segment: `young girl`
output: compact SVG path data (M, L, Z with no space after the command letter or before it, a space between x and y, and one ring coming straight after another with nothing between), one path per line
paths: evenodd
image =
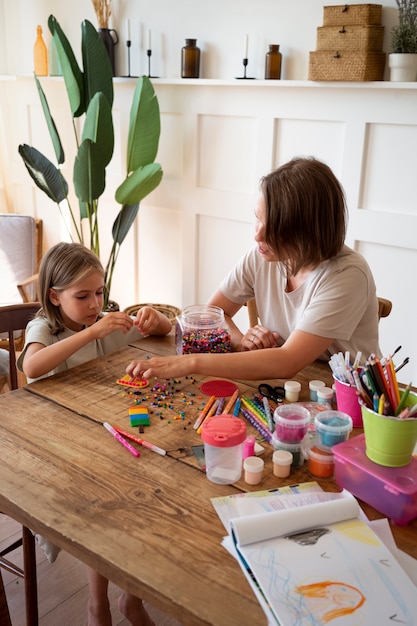
M346 207L343 189L328 166L313 158L296 158L264 177L261 182L261 192L255 209L256 225L255 238L256 246L248 251L224 280L208 303L223 308L231 332L232 352L225 354L190 354L166 357L154 357L147 361L133 361L125 370L132 376L170 378L193 374L250 379L292 378L302 369L318 358L327 359L332 353L349 351L352 356L360 350L366 359L371 353L379 354L378 335L378 304L373 276L364 258L344 244L346 229ZM260 323L242 334L232 319L239 309L255 296Z
M67 369L113 351L146 335L164 335L171 331L171 323L166 316L148 306L140 309L135 320L125 313L117 312L102 315L104 284L104 270L97 256L81 244L71 243L59 243L50 249L42 259L39 274L39 289L41 308L36 317L27 325L24 349L18 360L18 368L25 373L29 382ZM88 626L111 626L111 616L107 594L108 580L88 567L89 590L88 611ZM124 616L135 626L151 626L153 622L145 610L141 600L126 592L119 598L119 607ZM44 545L45 552L54 547ZM45 544L45 540L41 537L39 542ZM59 550L55 549L54 558Z

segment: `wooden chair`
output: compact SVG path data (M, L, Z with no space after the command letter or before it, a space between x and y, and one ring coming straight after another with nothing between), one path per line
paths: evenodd
M378 297L378 319L388 317L392 309L392 302L389 300L384 298ZM256 304L256 300L252 299L245 304L247 304L249 320L249 326L252 327L259 323L258 314Z
M24 579L25 587L26 622L27 626L38 626L37 579L35 549L35 537L28 528L22 526L22 537L12 544L3 549L0 553L0 567ZM16 390L18 386L14 332L24 330L28 322L33 318L40 307L40 302L22 303L0 307L0 332L8 334L10 378L11 388ZM23 548L23 569L4 557L21 545Z

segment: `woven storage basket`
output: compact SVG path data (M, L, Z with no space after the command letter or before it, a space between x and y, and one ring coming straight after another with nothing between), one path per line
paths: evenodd
M316 81L378 81L383 79L386 55L382 52L341 52L337 54L327 51L317 51L309 53L309 80Z
M323 26L337 25L380 25L382 16L382 5L376 4L344 4L346 5L328 6L324 6Z
M140 304L136 304L128 307L123 310L129 315L136 315L139 309L143 308L145 306L150 306L167 316L170 320L172 324L175 324L176 317L181 314L181 309L171 305L165 304L144 303Z
M316 50L353 51L366 51L381 52L383 44L384 26L367 26L349 25L347 26L326 26L317 28L317 41Z

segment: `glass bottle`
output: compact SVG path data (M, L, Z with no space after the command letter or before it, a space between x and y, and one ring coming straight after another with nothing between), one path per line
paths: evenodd
M181 78L199 78L200 68L200 49L196 46L197 39L186 39L186 45L182 48L181 53Z
M265 79L280 79L281 73L281 67L282 55L279 51L279 45L275 44L271 44L265 58Z
M34 69L35 75L40 76L48 76L48 57L47 48L42 36L42 28L39 24L37 27L37 37L34 46Z
M181 315L176 318L176 327L175 331L176 347L177 354L184 354L206 352L222 353L231 351L231 342L230 331L224 317L224 311L220 308L216 306L204 305L192 305L184 309Z

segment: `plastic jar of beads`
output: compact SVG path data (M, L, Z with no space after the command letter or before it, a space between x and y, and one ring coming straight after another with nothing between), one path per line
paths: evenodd
M205 305L192 305L184 309L181 315L176 318L176 322L175 337L177 354L204 353L222 353L231 351L231 339L229 329L224 317L224 312L220 307Z

